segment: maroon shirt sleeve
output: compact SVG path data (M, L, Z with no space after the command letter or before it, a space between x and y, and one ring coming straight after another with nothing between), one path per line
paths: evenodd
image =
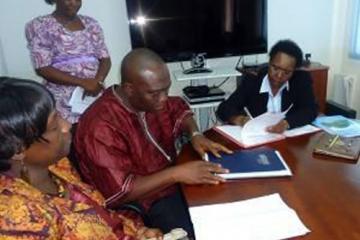
M182 126L183 121L187 118L191 116L193 116L193 112L191 111L189 106L182 98L178 97L169 97L169 103L168 107L172 118L175 122L173 129L173 133L176 139L182 132L183 131Z
M107 124L106 122L102 122L92 131L87 131L83 133L77 131L77 136L80 136L80 141L76 141L77 150L81 148L81 154L78 154L78 158L81 158L80 166L87 181L88 181L101 191L106 200L105 204L107 205L119 200L132 190L134 177L131 173L132 163L128 149L127 142L123 140L125 136L122 136L121 132ZM84 130L87 128L80 128L79 131ZM81 145L77 144L77 143L81 141Z

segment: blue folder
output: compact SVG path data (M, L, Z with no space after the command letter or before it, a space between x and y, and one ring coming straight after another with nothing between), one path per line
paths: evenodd
M221 174L219 175L227 179L249 178L266 177L290 176L292 175L290 170L286 163L283 159L280 153L270 148L262 147L249 150L236 151L232 154L228 154L222 153L220 158L218 158L213 155L209 153L208 158L210 162L221 164L223 168L229 169L230 172L226 174Z

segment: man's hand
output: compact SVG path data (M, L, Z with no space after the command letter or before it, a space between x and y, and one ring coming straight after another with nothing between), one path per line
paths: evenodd
M234 116L230 118L228 122L233 125L237 125L241 126L245 125L246 122L250 120L251 119L247 116L241 115L236 115L238 116Z
M281 121L274 125L267 128L266 130L271 133L282 133L289 128L289 125L287 121L285 120L281 120Z
M221 182L225 182L225 179L215 174L228 173L229 171L223 168L218 164L202 161L193 161L183 164L174 167L175 172L174 173L175 181L188 184L218 184Z
M191 138L191 142L194 149L199 155L203 158L206 152L210 152L217 157L221 157L220 156L219 152L221 151L230 154L233 152L221 144L212 141L201 134L200 134Z

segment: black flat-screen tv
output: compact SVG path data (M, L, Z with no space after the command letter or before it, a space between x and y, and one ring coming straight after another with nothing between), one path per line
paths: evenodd
M267 0L127 0L127 8L132 48L145 47L152 49L165 59L168 62L189 60L193 54L206 53L206 58L212 58L261 53L267 52Z

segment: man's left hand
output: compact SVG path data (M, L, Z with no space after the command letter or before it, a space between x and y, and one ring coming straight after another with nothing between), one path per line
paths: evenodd
M224 146L209 139L202 135L195 135L191 140L192 145L195 151L203 158L206 152L210 152L217 157L221 157L219 153L220 152L224 152L230 154L233 152Z

